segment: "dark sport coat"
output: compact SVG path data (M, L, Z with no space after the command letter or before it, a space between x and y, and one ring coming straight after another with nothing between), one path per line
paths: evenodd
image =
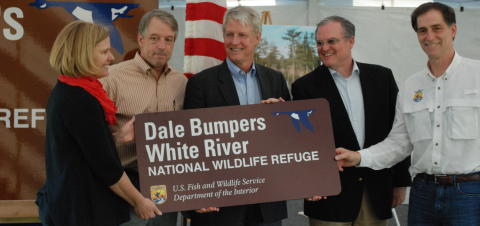
M222 64L205 70L191 77L187 84L184 102L184 109L191 109L217 107L240 105L240 103L232 76L225 60ZM272 69L256 64L255 66L260 88L261 98L263 100L270 98L277 98L281 97L288 102L291 98L284 78L281 73ZM220 207L220 211L200 214L195 212L192 215L192 226L198 225L221 226L236 225L244 210L244 206L233 206L229 207ZM261 217L265 222L274 222L287 218L287 209L285 201L277 201L279 202L261 203L252 208L258 210L253 213L259 218Z
M339 195L329 197L324 200L314 202L304 201L304 210L306 215L319 220L337 222L353 222L358 216L362 200L364 186L366 187L376 216L380 219L387 219L392 217L391 209L393 196L393 187L406 187L411 185L411 177L408 171L410 164L410 156L390 169L374 170L369 168L347 167L340 174L342 190ZM356 62L360 72L360 80L363 94L365 117L365 137L364 148L367 148L384 140L391 130L395 114L395 107L398 89L391 70L381 66ZM293 82L292 89L293 100L324 98L329 102L336 148L341 147L356 151L360 149L358 142L340 94L330 72L326 66L322 65L310 73Z

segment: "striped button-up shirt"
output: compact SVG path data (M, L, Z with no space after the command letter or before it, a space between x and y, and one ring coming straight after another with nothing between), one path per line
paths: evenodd
M100 80L104 88L118 109L116 115L117 123L111 126L112 132L115 132L135 115L143 113L151 113L178 110L182 110L187 79L184 75L167 64L163 73L158 80L156 71L147 64L138 52L133 59L117 64L110 67L108 76ZM138 169L135 145L134 141L123 144L117 147L122 165L126 168L131 168Z
M361 150L363 149L365 138L365 121L364 106L362 90L360 79L360 72L355 61L352 63L354 63L351 76L345 79L341 74L332 69L329 69L331 73L346 109L352 126L358 141Z

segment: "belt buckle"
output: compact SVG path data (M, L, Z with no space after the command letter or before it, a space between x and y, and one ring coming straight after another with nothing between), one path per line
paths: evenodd
M438 174L440 175L434 175L434 182L435 184L439 184L437 181L437 176L439 177L444 176L448 176L445 174Z

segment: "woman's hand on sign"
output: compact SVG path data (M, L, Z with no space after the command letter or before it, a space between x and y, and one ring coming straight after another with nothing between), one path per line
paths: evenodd
M262 104L271 104L281 102L285 102L285 100L281 97L279 97L279 99L274 98L270 98L266 100L262 100L261 103Z
M318 201L322 199L327 199L327 197L325 196L321 197L323 196L314 196L312 197L304 199L307 201Z
M215 207L210 207L206 208L202 208L198 210L195 211L198 213L205 213L212 212L216 211L214 212L219 212L219 208Z
M141 219L146 219L155 218L155 215L162 215L161 211L157 208L155 203L151 200L147 198L143 198L134 203L134 209L137 217Z

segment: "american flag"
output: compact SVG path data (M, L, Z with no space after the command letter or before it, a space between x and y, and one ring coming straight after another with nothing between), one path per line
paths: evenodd
M224 14L227 10L226 5L226 0L187 0L185 32L185 47L184 70L184 75L188 78L203 70L219 64L226 58L226 54L223 39L222 27Z

